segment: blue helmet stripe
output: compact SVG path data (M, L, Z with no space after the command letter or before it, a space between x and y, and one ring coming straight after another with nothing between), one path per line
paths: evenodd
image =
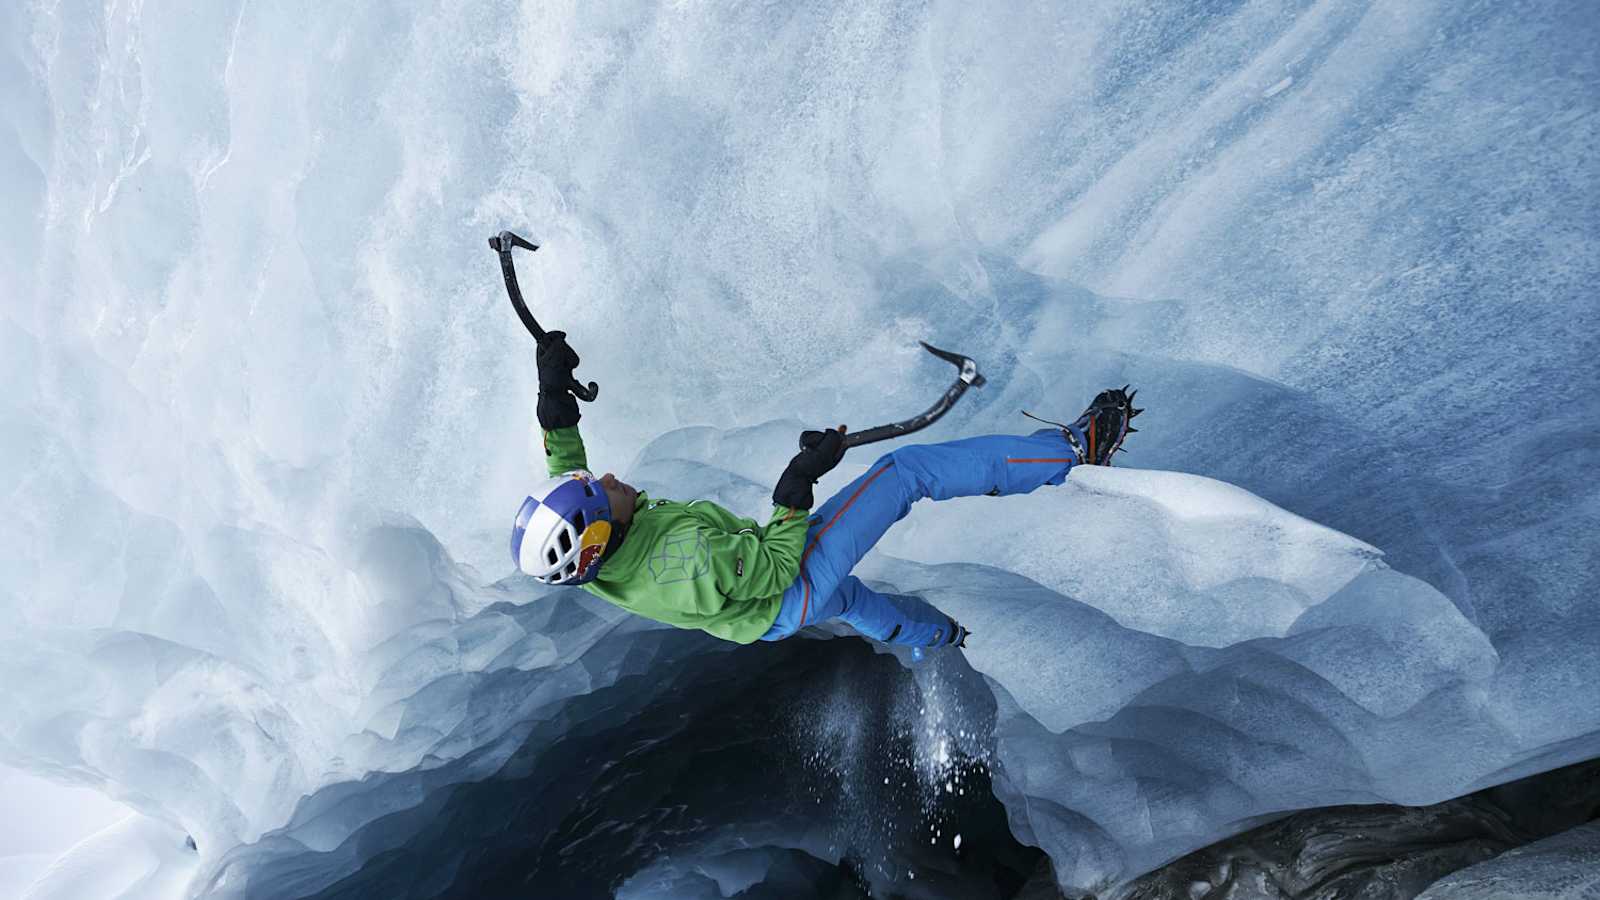
M523 503L519 510L514 523L510 541L511 556L514 563L520 566L521 559L520 552L521 543L525 534L527 524L540 504L535 498L528 496Z

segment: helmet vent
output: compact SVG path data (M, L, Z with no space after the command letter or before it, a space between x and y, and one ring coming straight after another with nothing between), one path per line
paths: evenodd
M570 552L573 546L573 542L569 530L563 529L558 536L561 552L563 555Z
M559 558L554 548L550 548L547 552L547 558L550 565L557 565Z
M591 483L584 481L583 486L586 496L593 498L595 495L595 491Z
M575 529L581 534L585 529L586 524L584 515L582 511L575 512L573 523Z

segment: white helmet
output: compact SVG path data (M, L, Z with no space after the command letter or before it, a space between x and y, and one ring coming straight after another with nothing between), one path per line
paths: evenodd
M575 470L548 479L538 485L524 501L515 520L510 544L512 557L522 571L547 584L576 585L592 581L598 574L600 563L613 532L609 499L596 478L587 470Z

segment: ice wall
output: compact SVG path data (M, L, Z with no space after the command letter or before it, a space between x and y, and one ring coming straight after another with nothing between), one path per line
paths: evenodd
M0 9L0 205L0 367L9 388L0 399L0 615L17 624L0 643L7 692L0 705L3 762L102 790L197 836L206 853L283 825L302 794L384 767L420 765L455 724L407 722L393 704L482 661L455 635L497 596L480 588L507 573L503 526L534 466L530 346L505 304L484 236L512 224L546 245L523 265L525 290L547 324L568 329L603 395L584 420L596 464L627 469L639 446L684 424L731 428L772 419L869 424L922 406L944 379L911 343L924 336L982 359L992 383L929 437L1022 426L1016 409L1070 417L1104 383L1137 382L1152 410L1130 463L1217 478L1383 552L1395 572L1428 583L1458 611L1443 639L1480 629L1498 659L1488 693L1463 693L1460 722L1496 720L1513 760L1481 777L1511 777L1587 751L1600 650L1595 558L1597 369L1596 21L1586 4L1322 3L1098 4L1001 9L957 3L707 7L618 3L453 3L434 6L212 3L196 9L63 2ZM1102 596L1103 612L1143 641L1232 647L1252 620L1196 619L1166 579L1150 604ZM1211 582L1183 598L1215 609L1259 599L1278 642L1304 591ZM998 562L1077 597L1085 579L1018 542ZM784 460L776 440L723 466L763 491ZM1382 698L1472 673L1481 648ZM684 464L677 467L684 494L713 487ZM1124 524L1152 533L1157 499ZM447 650L411 654L430 627ZM1350 598L1350 612L1384 606L1375 593Z

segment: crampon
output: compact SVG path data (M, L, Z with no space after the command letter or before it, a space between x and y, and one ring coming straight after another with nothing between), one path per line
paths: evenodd
M1075 422L1068 425L1040 418L1024 411L1024 415L1060 428L1082 464L1109 466L1116 452L1128 452L1123 447L1126 436L1139 430L1130 426L1132 419L1145 410L1131 406L1137 390L1129 391L1129 385L1119 389L1114 388L1101 391Z

